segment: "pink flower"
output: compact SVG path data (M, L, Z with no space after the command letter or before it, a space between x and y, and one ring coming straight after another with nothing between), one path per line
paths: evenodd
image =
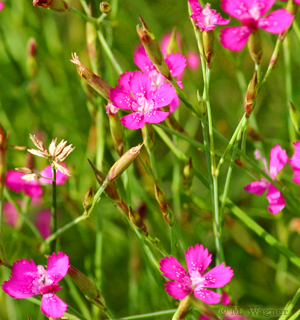
M36 265L32 259L29 261L25 259L17 261L13 264L11 276L9 280L4 282L2 286L3 290L9 295L14 298L22 299L34 296L35 295L42 295L41 310L47 317L57 318L61 318L67 309L67 304L54 294L63 288L56 284L66 275L69 267L69 257L62 252L58 252L58 254L54 253L48 258L48 263L47 270L41 265L36 266Z
M155 92L161 84L165 83L166 79L162 74L158 72L154 65L148 57L143 46L139 46L139 48L135 51L134 58L134 62L142 71L148 75L151 80L151 90ZM180 77L184 71L186 64L186 58L180 53L172 53L168 55L164 52L163 52L166 64L169 66L170 72L173 77ZM174 98L170 104L170 111L171 113L175 111L180 102L176 92ZM182 88L182 85L180 81L177 81L178 85Z
M175 90L170 84L163 82L158 86L156 91L152 91L152 81L147 75L140 71L136 71L134 72L128 72L122 75L118 82L119 86L110 90L110 99L117 108L128 110L133 112L120 118L121 121L124 126L130 129L141 129L146 123L158 123L164 121L169 113L161 110L159 108L169 105L174 98L175 94Z
M194 52L189 52L187 55L187 66L193 71L197 69L199 67L200 63L200 59L198 54Z
M6 187L16 192L20 192L22 191L27 195L31 197L38 197L42 195L42 189L38 181L37 180L31 181L23 180L22 178L24 175L24 173L16 172L18 171L9 170L7 171L6 182Z
M35 222L36 227L44 239L51 235L51 219L52 217L51 210L47 208L45 208L40 210L36 213Z
M221 319L226 320L248 320L248 318L243 316L237 315L234 314L235 311L238 310L238 309L235 310L233 306L232 308L228 308L228 310L226 310L227 314ZM199 318L199 320L213 320L216 318L211 318L201 315ZM232 311L233 309L234 311Z
M294 147L294 153L291 159L289 159L289 162L294 172L293 180L292 181L298 184L300 184L300 141L296 141L298 142L293 143Z
M13 204L9 202L5 202L3 206L3 219L6 224L13 228L17 228L17 224L19 219L19 213L16 209ZM18 200L19 204L21 204L21 200Z
M6 4L2 1L0 1L0 11L2 11L5 5Z
M25 174L12 170L7 171L6 183L6 187L16 192L20 192L22 191L27 195L31 197L37 197L41 196L43 192L40 184L52 184L52 173L51 164L45 168L40 173L44 178L40 178L39 180L29 181L22 179ZM67 175L57 170L56 177L56 183L57 185L66 183L65 181L68 177ZM67 168L67 166L63 163L60 164Z
M212 260L212 255L201 245L198 244L194 247L190 247L185 253L185 257L187 265L188 273L185 270L183 266L179 263L177 259L171 256L165 258L160 261L161 270L166 278L176 281L177 282L169 281L165 284L167 293L177 299L183 300L187 295L192 294L197 298L208 304L216 304L220 302L222 295L221 295L205 288L218 288L227 284L231 279L233 275L233 270L229 267L224 267L224 262L204 274L203 273Z
M277 214L284 208L285 204L285 200L283 196L278 189L269 182L266 178L262 178L261 180L253 182L245 186L245 191L250 193L254 193L258 195L263 194L268 189L267 196L269 203L268 209L270 213ZM275 181L277 175L282 169L288 160L288 158L285 150L284 150L278 145L277 145L271 149L270 160L270 169L268 169L267 162L265 158L261 156L260 152L257 149L254 154L255 154L256 159L261 159L264 164L264 171L269 174L271 178Z
M210 4L206 4L206 5L203 9L200 4L197 0L188 0L191 7L193 13L191 16L192 19L196 21L196 25L200 28L201 32L205 31L209 31L215 29L215 25L225 25L229 23L231 21L221 17L219 13L216 13L216 10L212 10L210 6Z
M230 15L241 21L244 26L232 27L227 27L221 30L221 42L223 46L233 51L240 51L245 45L251 33L259 28L263 29L271 33L278 34L284 32L291 24L293 20L293 15L285 9L279 9L274 11L265 17L262 17L272 6L276 0L245 0L241 1L233 0L222 0L221 8Z

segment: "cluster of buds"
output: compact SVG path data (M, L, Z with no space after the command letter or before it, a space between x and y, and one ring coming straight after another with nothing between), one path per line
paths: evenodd
M69 176L70 176L69 170L67 168L60 164L75 148L70 145L67 146L67 140L62 140L56 147L57 139L57 138L52 140L49 147L49 151L47 151L42 141L38 139L35 135L30 134L30 138L34 144L39 150L33 149L28 149L28 152L41 157L46 158L54 169L59 171ZM33 172L29 172L30 175Z

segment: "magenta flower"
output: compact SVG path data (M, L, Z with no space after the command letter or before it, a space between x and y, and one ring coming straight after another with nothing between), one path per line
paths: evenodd
M203 9L198 1L199 0L188 0L191 7L193 13L191 16L192 19L195 20L197 26L200 28L201 32L205 31L209 31L215 29L215 25L225 25L229 23L231 21L221 17L219 13L216 13L216 10L211 9L211 8L210 4L206 4L204 8Z
M216 304L220 302L222 295L206 289L207 288L218 288L227 284L231 279L233 275L233 270L229 267L225 267L223 262L204 274L203 273L212 260L212 255L201 245L198 244L194 247L190 247L185 253L185 257L188 270L188 274L185 270L183 266L179 263L177 259L171 256L165 258L160 261L161 270L166 278L176 281L168 281L165 285L167 293L177 299L183 300L187 295L192 294L197 298L208 304Z
M36 227L44 239L51 235L51 221L52 217L51 210L47 208L46 208L39 210L36 214L35 219L35 223Z
M16 192L20 192L22 191L27 195L31 197L37 197L41 196L43 192L40 184L52 184L52 173L51 164L42 170L40 174L44 177L38 180L28 181L21 178L26 174L12 170L7 171L6 183L6 187ZM57 170L56 175L56 185L63 184L68 177L69 176ZM64 163L61 163L62 166L67 167Z
M110 99L117 108L128 110L133 112L120 118L121 121L124 126L130 129L141 129L146 123L158 123L164 121L169 113L161 110L159 108L169 105L174 98L175 94L174 88L169 84L164 82L160 84L155 92L152 89L152 81L147 75L140 71L136 71L134 72L128 72L122 75L118 82L119 86L110 90Z
M291 166L294 171L293 179L292 181L298 184L300 184L300 141L296 141L298 142L293 143L294 147L294 153L291 159L289 159L289 162Z
M2 11L5 5L6 4L2 1L0 1L0 11Z
M224 320L249 320L248 318L240 315L236 315L231 311L234 310L234 307L231 308L227 308L229 309L225 311L228 313L221 318ZM199 320L214 320L215 318L216 317L211 318L201 315L199 318Z
M146 73L151 80L151 89L154 93L158 90L159 86L166 82L166 78L162 74L158 72L154 65L148 57L143 46L139 46L139 47L135 52L134 56L134 60L135 64L139 67L139 69ZM170 72L173 77L181 77L184 70L186 66L186 58L180 53L172 53L168 55L166 52L163 52L166 64L169 66ZM176 92L174 98L170 104L170 111L171 113L175 111L180 102ZM178 85L182 88L182 84L181 81L177 81Z
M277 188L269 182L266 178L262 178L261 180L250 183L245 186L245 191L250 193L254 193L258 195L262 195L267 189L268 191L266 196L269 202L269 206L268 209L270 213L276 214L280 212L284 208L285 204L285 200L283 196ZM279 145L277 145L271 149L270 158L270 168L268 169L267 162L265 158L261 156L260 152L257 149L254 154L255 154L256 159L261 159L264 164L264 170L275 182L277 174L282 170L288 159L285 149L284 151Z
M233 0L222 0L221 6L224 11L242 22L243 26L231 27L227 27L221 30L221 42L223 46L233 51L240 51L245 45L251 33L260 28L265 30L270 33L279 34L285 31L291 24L293 20L293 15L285 9L280 9L276 10L264 17L262 17L272 6L276 0L245 0L241 1Z
M29 261L25 259L17 261L13 264L11 276L9 280L4 282L2 286L3 290L9 295L14 298L22 299L38 295L42 295L41 306L41 311L48 317L57 318L61 318L67 309L67 304L54 294L63 288L56 284L66 275L69 267L69 257L62 252L57 253L59 254L53 253L48 259L48 263L47 270L41 265L36 266L36 265L32 259Z
M13 204L9 202L5 202L3 206L3 219L6 224L13 228L17 228L17 226L19 219L19 213L16 209ZM21 200L18 199L19 204L21 205Z

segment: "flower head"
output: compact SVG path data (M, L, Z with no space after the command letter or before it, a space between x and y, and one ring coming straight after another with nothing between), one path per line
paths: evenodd
M231 21L221 17L219 13L216 13L216 10L211 9L211 8L210 4L206 4L204 8L201 7L200 3L196 0L188 0L191 7L193 13L191 16L192 19L195 20L197 26L200 28L201 32L205 31L209 31L215 29L215 25L225 25L229 23Z
M151 89L152 81L147 75L140 71L136 71L134 72L128 72L122 75L118 82L119 86L110 90L110 99L117 108L128 110L134 112L120 118L121 121L124 126L130 129L139 129L143 127L145 123L158 123L165 120L169 113L161 110L159 108L169 105L174 98L175 94L174 88L169 84L164 82L160 84L155 92Z
M191 247L185 252L185 256L188 272L184 268L178 261L177 259L171 256L165 258L160 261L161 270L166 278L176 281L167 281L166 288L167 293L177 299L183 300L187 295L192 294L197 298L208 304L216 304L220 302L222 295L219 294L205 288L217 288L222 287L230 281L233 275L233 270L229 267L225 267L223 262L204 274L203 273L212 261L212 255L201 245L197 244L195 247Z
M166 78L160 73L159 73L154 65L148 57L144 48L144 47L140 46L135 52L134 57L134 61L137 66L145 73L146 73L151 80L151 84L150 91L156 92L160 86L166 82ZM186 66L186 59L180 52L168 54L167 56L166 52L163 52L166 63L170 70L171 76L176 77L181 76ZM170 112L174 112L180 103L179 99L176 93L173 99L170 103ZM181 81L177 81L178 85L182 88Z
M242 22L243 26L231 27L227 27L221 30L221 42L223 46L233 51L240 51L245 45L251 33L260 28L265 30L270 33L279 34L285 31L291 24L293 20L293 15L285 9L280 9L276 10L264 17L262 16L271 8L275 1L276 0L245 0L241 1L231 0L222 0L221 6L224 11Z
M285 200L283 196L278 189L265 178L260 179L262 180L251 182L253 183L247 184L244 188L246 192L253 193L259 195L263 194L267 189L268 191L266 196L269 202L269 206L268 209L270 213L276 214L280 212L284 208L285 204ZM269 169L265 158L261 156L260 152L256 149L255 154L256 159L261 159L264 164L264 171L269 174L271 178L275 181L278 173L280 172L288 160L288 158L285 150L284 150L278 145L277 145L271 149L270 160L270 164Z
M42 141L38 139L35 135L30 134L30 138L35 145L39 150L33 149L28 149L29 152L35 155L42 157L49 159L48 160L55 169L69 176L70 176L69 170L64 166L60 164L75 148L70 145L67 146L67 140L62 140L56 147L57 138L52 140L49 147L49 151L47 151Z
M2 286L3 290L13 298L23 299L37 295L42 295L41 310L47 317L58 318L62 317L64 312L67 310L67 304L54 294L63 288L58 285L58 283L67 273L69 266L69 257L62 252L58 252L58 254L54 253L48 258L48 263L47 270L41 265L36 266L36 265L32 259L29 261L25 259L17 261L13 264L11 276L9 280L4 282Z

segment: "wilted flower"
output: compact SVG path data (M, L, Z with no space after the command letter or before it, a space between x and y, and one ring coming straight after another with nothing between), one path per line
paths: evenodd
M11 276L9 280L4 282L2 286L3 290L9 295L14 298L22 299L38 295L42 295L41 310L47 317L57 318L61 318L67 309L67 304L60 299L55 293L62 289L57 283L66 275L69 268L69 257L62 252L58 252L56 256L54 252L48 259L48 263L47 270L41 265L36 266L36 265L32 259L29 261L25 259L17 261L13 264Z
M249 0L238 1L232 0L222 0L221 6L224 11L242 22L243 26L231 27L227 27L221 30L221 42L223 46L233 51L240 51L245 45L251 33L252 33L260 28L270 33L279 34L285 31L291 24L293 20L293 15L285 9L279 9L274 11L267 16L263 17L272 6L276 0L259 0L255 1Z
M201 32L205 31L209 31L215 29L215 25L225 25L229 23L231 21L221 17L219 13L216 13L216 10L211 9L211 8L210 4L206 4L204 8L202 8L202 7L198 1L199 0L188 0L189 3L191 7L193 13L191 17L196 23L194 24L200 28Z
M185 253L185 257L187 265L188 273L185 270L183 266L179 263L177 259L171 256L165 258L160 261L161 270L166 278L176 281L177 282L167 281L166 288L167 293L177 299L183 300L188 295L192 294L198 299L208 304L216 304L220 302L222 295L206 289L207 288L217 288L225 286L231 279L233 275L233 270L229 267L225 267L223 262L204 274L203 273L212 261L212 255L201 245L198 244L194 247L190 247Z
M119 86L110 90L110 99L117 108L133 111L132 113L124 116L120 119L124 126L130 129L141 129L146 123L158 123L164 121L169 113L161 110L159 108L169 105L174 98L175 94L175 90L171 85L164 82L158 86L157 90L153 93L152 86L152 80L145 74L140 71L136 71L134 72L128 72L122 75L118 82Z
M44 145L42 141L38 139L35 135L30 134L30 138L35 145L39 150L33 149L28 149L29 152L35 155L46 158L50 163L52 167L56 170L58 170L64 174L70 176L69 170L64 166L60 164L60 163L76 148L71 145L67 146L67 140L62 140L56 147L57 138L52 140L52 141L49 147L49 152L46 150Z
M269 202L269 206L268 209L270 213L276 214L280 212L284 208L285 204L285 200L283 196L278 189L265 178L262 178L261 180L250 183L245 186L245 191L250 193L254 193L258 195L263 194L267 189L268 191L266 196ZM269 174L271 178L275 181L277 175L282 169L288 160L288 158L285 150L284 150L278 145L277 145L271 149L270 158L270 164L269 169L265 158L261 156L260 152L257 149L254 154L255 154L256 159L261 159L264 164L264 171Z

